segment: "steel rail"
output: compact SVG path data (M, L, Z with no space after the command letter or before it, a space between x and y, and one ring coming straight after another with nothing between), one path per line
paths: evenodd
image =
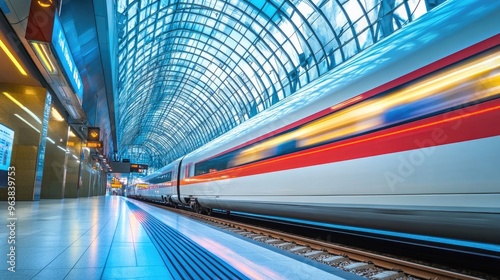
M180 210L182 209L174 209L164 206L160 207L180 213L194 218L198 220L204 220L223 225L267 236L273 238L282 240L285 242L293 242L298 245L307 246L314 250L324 251L334 255L338 255L345 256L352 260L371 263L378 267L392 271L400 271L408 275L423 279L441 279L446 280L450 279L479 280L483 278L481 278L433 267L407 261L359 250L312 239L298 236L273 230L258 227L237 222L230 221L216 217Z

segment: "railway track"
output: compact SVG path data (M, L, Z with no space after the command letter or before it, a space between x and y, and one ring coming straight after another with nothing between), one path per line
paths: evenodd
M327 242L316 240L274 230L232 221L225 219L172 208L160 205L161 207L198 220L207 222L222 229L227 230L247 238L264 243L289 252L294 253L313 260L372 279L386 280L393 279L484 279L456 272L429 266L365 251L338 245Z

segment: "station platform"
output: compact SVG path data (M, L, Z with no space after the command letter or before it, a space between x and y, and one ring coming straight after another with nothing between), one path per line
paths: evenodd
M273 247L250 241L230 232L197 222L169 211L151 206L141 202L118 196L103 196L99 197L28 202L18 201L12 216L6 201L0 202L0 212L6 225L0 232L0 239L2 243L0 279L200 279L362 279L359 276L288 253L279 251ZM9 240L15 240L15 243L9 244Z

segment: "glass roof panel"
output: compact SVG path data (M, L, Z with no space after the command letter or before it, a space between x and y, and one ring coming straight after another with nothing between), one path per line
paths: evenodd
M237 126L285 98L299 91L303 87L366 48L376 43L426 12L426 6L420 0L295 0L291 1L273 0L217 0L118 0L116 14L120 20L117 24L118 45L118 89L117 132L120 157L129 158L134 162L145 163L157 168L191 151Z

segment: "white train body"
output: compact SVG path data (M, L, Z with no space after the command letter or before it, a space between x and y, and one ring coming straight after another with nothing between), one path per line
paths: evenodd
M143 188L141 187L135 189L135 192L131 192L130 196L152 201L160 201L167 202L167 199L177 194L177 182L179 167L180 160L176 160L163 167L156 172L147 176L143 177L142 181L148 186Z
M500 213L500 59L500 1L448 1L410 25L368 49L283 101L215 140L169 165L172 173L172 187L137 191L142 196L208 209L234 210L389 230L463 239L500 244Z

